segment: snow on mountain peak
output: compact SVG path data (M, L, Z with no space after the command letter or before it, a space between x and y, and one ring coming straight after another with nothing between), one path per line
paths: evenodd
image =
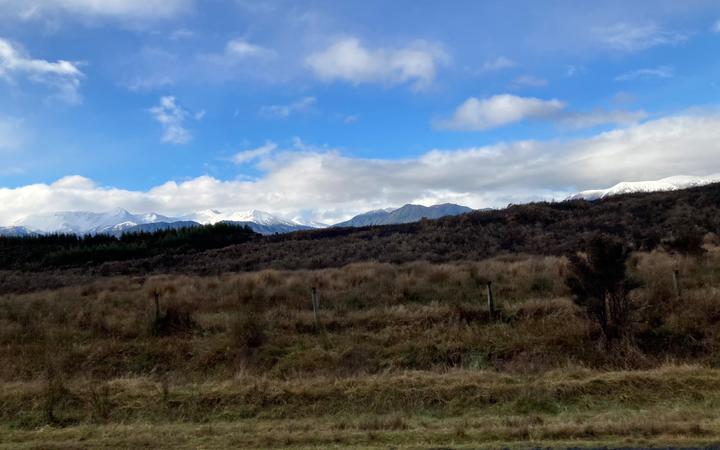
M294 221L284 219L267 212L254 209L245 211L225 212L213 209L209 209L202 211L185 215L179 219L186 220L191 220L203 224L214 224L222 221L245 222L251 222L262 225L283 225L296 226L301 224Z
M633 193L656 192L677 190L706 185L720 182L720 174L705 176L689 176L683 175L673 176L653 181L621 182L607 189L588 190L580 192L570 197L570 199L576 199L595 200L611 196Z
M299 225L292 221L280 218L268 212L252 209L254 210L236 212L230 215L228 220L243 222L252 222L263 225L276 225L280 224L285 225Z
M38 233L63 233L86 234L96 234L111 231L122 224L122 228L163 220L168 218L156 214L134 215L121 208L115 208L109 211L101 213L82 211L64 211L34 214L16 222L14 225L21 226Z

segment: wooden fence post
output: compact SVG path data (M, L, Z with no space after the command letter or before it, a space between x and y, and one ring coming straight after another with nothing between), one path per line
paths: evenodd
M494 320L495 312L495 305L493 291L492 286L492 282L488 280L487 285L487 298L488 308L490 320Z
M313 286L311 289L311 299L313 308L315 327L317 331L319 328L318 309L319 311L319 301L317 293L317 288Z
M675 295L677 299L680 299L681 295L680 280L680 274L678 269L673 270L673 284Z
M154 294L155 310L155 323L158 323L160 316L160 307L159 300L160 294L158 290L156 290L152 293Z

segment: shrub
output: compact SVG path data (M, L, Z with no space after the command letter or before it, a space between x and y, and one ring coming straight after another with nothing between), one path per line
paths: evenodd
M267 338L265 331L265 324L263 318L260 313L253 311L245 311L240 313L238 317L231 325L231 332L233 343L237 346L240 351L246 355L250 355L264 344Z
M175 305L169 305L163 315L162 313L154 318L151 329L153 335L158 337L175 335L190 334L196 331L199 327L197 323L193 318L189 308Z
M598 235L590 240L585 256L573 255L569 258L570 262L570 271L567 277L566 282L572 293L574 301L580 306L585 308L591 318L597 322L601 329L608 348L617 338L626 337L630 325L631 307L629 293L640 285L628 277L626 271L626 262L630 253L626 246L620 240L604 235Z
M239 295L239 309L237 318L231 325L230 331L234 343L237 347L239 351L247 357L251 355L264 344L267 338L265 331L266 326L264 314L264 304L257 292L257 288L254 280L251 280L245 291Z
M666 247L673 252L688 256L699 257L705 253L704 245L705 231L693 226L686 225L681 227L675 232L673 237L665 243Z

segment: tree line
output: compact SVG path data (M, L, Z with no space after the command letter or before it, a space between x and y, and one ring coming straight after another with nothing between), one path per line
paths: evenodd
M189 254L247 242L255 239L259 236L248 227L224 223L213 225L132 233L117 236L102 234L80 236L73 234L57 234L11 237L0 237L0 269L33 270L73 266L95 265L110 261L122 261L147 258L159 255L168 255Z

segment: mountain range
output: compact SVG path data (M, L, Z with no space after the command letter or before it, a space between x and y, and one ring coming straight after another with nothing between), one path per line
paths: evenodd
M234 212L227 212L211 209L188 214L178 217L170 217L154 213L142 214L134 214L119 208L103 213L76 211L68 211L31 215L10 226L0 228L0 236L26 236L55 233L79 234L108 234L118 236L124 233L144 232L191 227L222 222L248 226L256 232L265 235L328 227L319 223L285 219L267 212L255 210ZM474 211L469 207L447 203L428 207L420 205L408 204L401 207L375 210L358 215L349 220L333 225L333 227L358 227L410 223L426 219L436 219L441 217L458 215ZM622 182L606 189L588 190L573 195L568 199L582 199L590 201L622 194L678 190L720 182L720 174L706 176L674 176L654 181Z
M31 215L9 227L0 227L0 236L22 236L57 233L76 234L106 234L118 236L125 233L142 232L152 232L164 229L174 229L220 223L229 223L239 225L246 225L258 233L267 235L328 227L324 224L284 219L267 212L255 210L236 212L226 212L210 209L173 218L153 213L147 214L134 214L122 209L114 209L104 213L99 213L80 211L68 211ZM445 216L462 214L473 210L467 207L451 204L445 204L428 207L417 205L406 205L398 209L389 209L362 214L335 226L354 227L362 226L406 223L418 221L424 218L433 219Z
M447 203L428 207L420 205L407 204L400 208L396 209L387 209L375 210L362 214L358 215L347 221L336 224L334 227L357 227L409 223L418 221L422 219L437 219L442 217L459 215L473 211L473 209L459 205Z

